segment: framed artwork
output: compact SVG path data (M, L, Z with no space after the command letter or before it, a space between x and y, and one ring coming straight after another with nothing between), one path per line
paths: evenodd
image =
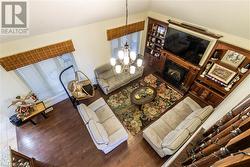
M245 56L241 54L234 51L228 50L221 60L221 62L222 62L231 66L235 68L236 68L244 61L245 57Z
M228 84L236 74L237 73L224 67L215 63L210 70L209 69L208 75L226 84Z

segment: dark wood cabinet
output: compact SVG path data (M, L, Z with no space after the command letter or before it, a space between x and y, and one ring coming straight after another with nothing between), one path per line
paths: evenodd
M195 96L198 97L205 103L209 105L217 106L220 102L224 99L223 96L218 93L214 91L208 87L196 81L195 81L191 87L189 94L190 93Z
M201 99L205 103L209 104L215 107L219 105L250 73L249 67L250 59L250 51L226 43L221 41L218 41L213 49L201 70L190 90L190 94L191 93ZM214 65L218 65L225 69L225 76L228 70L235 73L232 79L228 83L224 83L219 79L212 76L208 73L213 67ZM240 54L244 56L243 61L236 67L224 62L223 60L228 52L228 51L232 51ZM247 68L243 72L242 71L243 68ZM223 70L217 72L223 73ZM229 60L233 61L231 57Z
M152 18L148 18L148 28L146 40L144 56L145 56L145 62L147 66L150 66L156 71L169 83L173 85L177 89L185 94L185 93L189 93L193 96L206 104L211 105L215 107L219 105L250 73L250 51L218 40L210 53L203 66L195 65L174 54L164 50L164 44L168 26L169 24L173 24L173 22L163 22ZM164 75L169 71L166 71L168 66L174 63L181 68L186 69L185 76L179 85L175 83L171 83L167 81ZM235 61L240 61L239 65L235 66L229 63L224 61L230 51L237 54ZM218 73L218 77L211 75L211 74L215 66L222 68L212 73ZM228 82L224 82L220 77L222 76L229 77ZM229 57L227 61L234 61L234 55ZM163 30L164 33L158 33L158 27ZM213 37L218 39L220 36L214 36L210 34L205 34ZM238 56L243 56L245 58L241 61ZM184 28L183 25L175 24ZM230 78L230 73L234 74ZM172 76L168 75L167 78ZM157 41L163 41L159 43Z

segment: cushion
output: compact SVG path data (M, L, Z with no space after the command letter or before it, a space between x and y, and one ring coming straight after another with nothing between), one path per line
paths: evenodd
M100 79L99 77L98 82L102 87L108 87L109 85L106 80L105 80L101 78Z
M164 153L164 156L168 155L172 155L178 150L175 150L169 149L165 147L165 148L162 149Z
M151 145L152 143L156 148L161 149L162 140L161 137L159 137L157 133L152 129L150 128L148 128L144 130L143 133L144 138L146 138L150 141Z
M108 105L105 105L101 107L96 110L95 112L98 117L99 121L99 123L103 123L104 122L108 119L114 116L113 112L112 111L109 107Z
M90 118L91 119L96 120L94 121L99 122L99 120L95 112L88 107L86 105L87 109L87 112Z
M181 120L184 120L187 116L193 112L193 111L189 104L183 103L185 102L181 102L174 107L177 111L178 109L178 113L183 119Z
M214 108L210 105L205 107L194 111L194 115L195 115L202 121L212 113L213 109Z
M167 124L172 128L171 130L175 129L185 118L185 117L181 115L184 112L179 112L179 109L178 111L175 107L165 113L165 114L160 118L163 119L165 123L169 123ZM159 120L155 121L158 122L158 121Z
M189 134L188 130L184 129L177 129L172 131L163 139L162 146L164 148L168 148L172 150L176 150L177 149L186 141L189 136Z
M186 97L182 102L188 104L193 111L194 111L201 108L201 106L192 99L190 97Z
M109 78L114 76L115 75L112 69L108 70L107 70L102 73L99 74L99 78L101 78L107 80Z
M85 125L86 124L92 119L98 122L99 120L95 112L90 108L84 104L80 104L78 108L79 111L81 116L84 121Z
M119 121L115 116L113 116L111 117L101 124L104 126L104 127L106 131L109 136L111 135L120 129L123 128L123 127Z
M109 142L108 134L107 133L103 126L99 123L93 120L90 120L88 124L89 130L92 137L94 141L98 144L108 144Z
M191 118L193 117L189 118L188 117L183 121L182 122L182 123L178 125L176 129L180 130L183 129L187 129L191 135L199 126L200 126L202 122L201 121L199 118L195 117Z
M159 119L149 126L149 128L151 128L161 139L162 141L166 135L173 130L169 123L170 122L165 121L165 120L161 118Z
M107 105L107 104L103 98L100 98L98 99L92 103L87 107L91 108L94 112L95 111L101 107L105 105Z
M86 124L89 122L90 118L86 111L86 107L85 109L86 105L85 104L81 104L77 106L78 111L84 122Z
M124 81L123 77L114 77L116 76L109 78L107 81L107 82L110 88L111 87L115 87L117 85L121 85Z
M111 147L115 145L116 145L116 144L128 139L128 134L124 128L121 128L118 130L110 136L109 137L109 146L111 146Z

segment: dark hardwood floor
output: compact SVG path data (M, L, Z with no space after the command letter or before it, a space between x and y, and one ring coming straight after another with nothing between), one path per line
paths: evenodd
M38 116L35 121L39 123L35 126L29 123L27 123L21 127L17 128L18 150L23 153L36 159L37 166L42 167L82 167L86 166L91 167L98 167L102 166L107 167L113 166L118 167L160 167L168 158L160 158L156 152L151 147L142 137L141 133L135 136L129 135L128 142L119 146L107 155L97 149L92 140L77 110L73 108L72 104L69 100L65 100L53 106L54 110L48 113L48 118L44 120L43 117ZM96 95L93 99L84 101L84 103L88 104L101 96L105 97L98 89Z

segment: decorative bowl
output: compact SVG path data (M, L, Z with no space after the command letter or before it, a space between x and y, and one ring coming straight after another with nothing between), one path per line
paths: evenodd
M148 88L147 87L146 92L148 95L152 95L154 91L150 88Z
M140 98L141 100L141 96L139 94L135 94L135 99L139 100Z

